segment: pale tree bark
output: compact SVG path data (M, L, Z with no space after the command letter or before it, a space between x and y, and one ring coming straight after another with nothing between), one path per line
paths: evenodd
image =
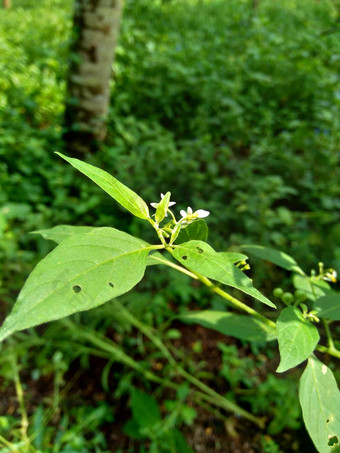
M106 122L110 99L110 82L115 48L118 37L123 4L123 0L75 0L75 9L73 21L73 39L71 47L71 59L67 84L67 92L65 106L65 123L66 131L64 135L67 151L73 154L80 155L96 149L98 142L104 140L106 133Z
M3 6L5 9L9 9L11 6L11 0L3 0Z

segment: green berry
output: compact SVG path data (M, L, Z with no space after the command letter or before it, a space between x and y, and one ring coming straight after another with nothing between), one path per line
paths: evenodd
M290 304L294 302L294 298L293 294L289 292L285 292L282 296L281 298L284 303L288 305L289 304Z
M275 288L273 291L273 295L277 298L281 298L281 296L282 296L284 292L282 288Z
M304 291L300 290L296 290L294 294L295 295L295 299L300 302L301 302L305 300L306 300L306 293Z

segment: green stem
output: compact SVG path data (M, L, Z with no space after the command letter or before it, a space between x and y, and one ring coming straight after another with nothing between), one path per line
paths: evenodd
M19 450L16 448L12 446L12 444L3 437L0 434L0 442L4 445L9 449L9 451L17 453L19 453Z
M319 345L315 348L319 351L323 353L328 354L336 358L340 359L340 351L334 347L328 347L320 345Z
M192 278L197 280L199 278L198 277L188 270L170 261L163 257L161 258L150 255L151 258L162 263L162 264L167 265L167 266L177 270L182 273Z
M327 321L323 319L323 322L327 338L329 348L333 350L334 349L336 349L334 343L331 332L329 326L328 322Z
M170 261L163 263L176 269L185 274L200 281L205 285L213 292L219 295L228 302L238 309L244 311L260 320L265 324L272 328L276 330L276 323L262 315L252 308L237 299L226 292L216 285L209 279L196 272L188 271L180 266L173 265ZM171 247L166 247L166 250L173 256L173 251Z
M27 414L24 401L24 395L20 379L19 371L17 361L16 355L13 353L10 358L11 364L12 362L13 378L15 387L18 401L21 418L21 427L20 432L22 441L28 450L30 443L27 433L28 426L29 426Z

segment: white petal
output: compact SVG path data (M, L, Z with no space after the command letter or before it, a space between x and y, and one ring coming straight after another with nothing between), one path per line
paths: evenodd
M176 204L176 202L169 202L168 207L170 207Z
M157 208L159 203L150 203L151 206L156 209Z
M188 207L187 209L187 213L190 215L192 215L193 212L191 207Z
M200 209L195 212L195 214L196 214L198 218L204 218L208 216L209 216L210 212L205 210Z
M185 218L187 216L187 212L185 210L181 210L180 213L180 215L183 217L181 218Z

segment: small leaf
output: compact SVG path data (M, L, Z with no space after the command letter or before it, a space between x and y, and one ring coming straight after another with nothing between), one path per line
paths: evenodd
M270 262L274 264L287 270L295 272L300 274L305 275L302 269L298 265L296 261L292 257L285 253L271 248L255 245L246 245L241 247L244 250L248 253L262 259Z
M148 206L142 198L111 175L101 169L74 158L71 158L57 152L58 155L68 162L75 168L81 172L93 181L126 209L134 215L142 219L148 219L150 218Z
M336 381L332 372L327 366L323 364L314 357L310 357L306 368L300 380L299 389L299 398L302 409L304 422L311 438L320 453L329 453L337 451L340 445L340 393Z
M314 301L327 294L331 289L329 285L326 281L320 280L316 280L312 278L306 276L294 275L293 280L294 287L299 290L303 291L306 295L307 299Z
M68 316L74 313L96 307L128 291L136 285L143 277L146 265L148 253L152 250L152 246L148 246L142 241L127 234L111 228L97 228L88 233L77 234L66 239L39 263L30 275L21 291L12 311L0 329L0 342L13 333L36 325Z
M196 240L207 241L208 237L208 227L206 223L203 219L198 219L191 223L186 226L187 227L182 228L176 240L176 244L180 244L192 240Z
M291 306L282 310L277 321L277 331L280 355L281 360L277 372L283 372L293 367L298 365L309 357L309 356L314 350L320 338L317 328L306 319L303 316L300 310L295 307Z
M59 244L60 243L67 238L73 236L74 234L85 233L92 231L95 227L87 226L79 226L63 225L59 225L49 229L39 230L34 231L29 234L37 234L41 235L44 239L53 241Z
M157 402L147 394L135 388L133 388L131 403L132 407L132 413L134 418L140 427L146 428L150 428L157 423L161 421L161 417L159 408Z
M233 287L255 298L265 304L271 307L276 308L274 304L253 287L252 282L244 273L221 255L215 252L215 250L206 243L202 241L190 241L176 246L173 255L183 266L190 270L229 286Z
M337 321L340 321L340 293L332 292L322 297L321 297L314 302L313 307L317 312L317 317L324 318Z
M225 335L231 336L242 340L263 342L264 341L270 341L276 338L276 334L275 329L271 329L259 320L245 315L238 315L233 313L206 310L202 311L195 311L184 313L179 316L180 320L186 323L195 323L207 328L209 328L219 332Z
M163 197L158 205L156 209L155 218L156 222L159 224L165 217L166 216L169 205L170 198L171 194L170 192L167 192Z

